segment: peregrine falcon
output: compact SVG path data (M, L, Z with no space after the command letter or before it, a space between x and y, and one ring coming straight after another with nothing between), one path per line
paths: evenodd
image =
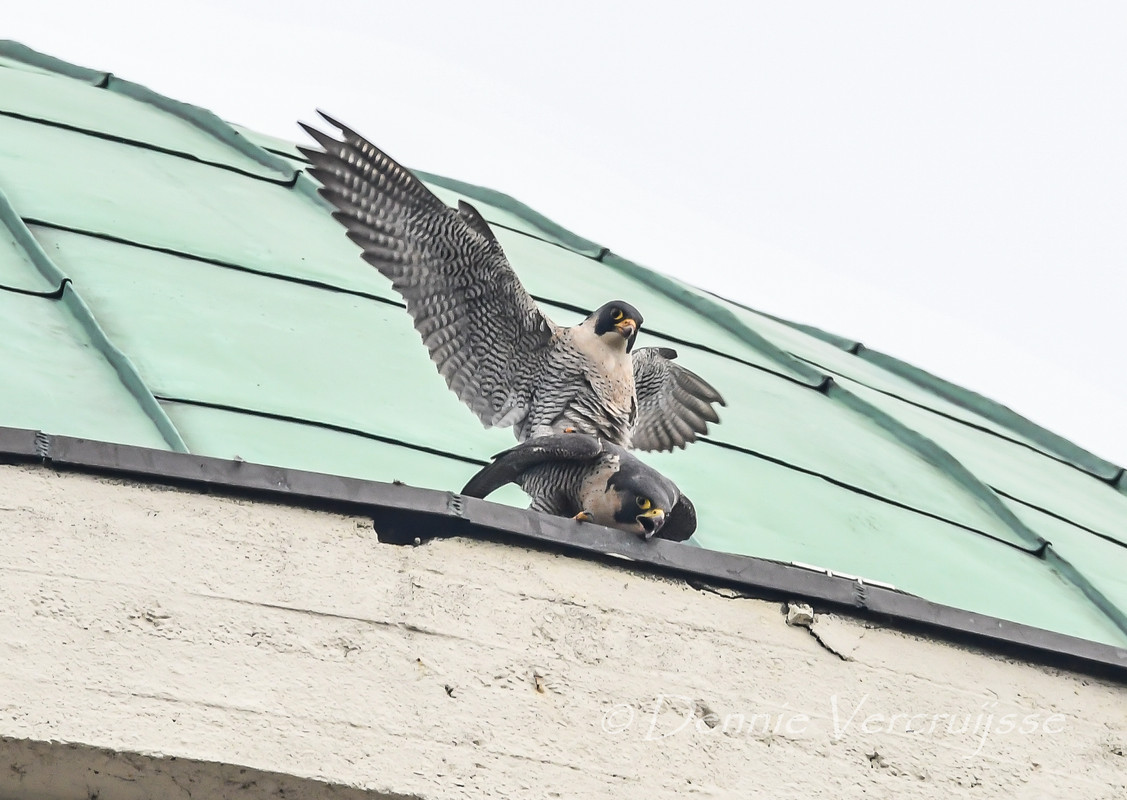
M333 215L347 230L347 236L362 249L362 257L393 282L442 377L486 427L513 427L518 441L562 431L592 434L628 448L667 450L685 446L719 419L713 403L725 404L720 394L703 379L673 362L674 351L662 348L632 350L643 316L623 300L604 304L575 327L558 326L546 317L519 281L491 229L474 207L462 200L455 209L444 204L411 173L358 134L321 113L344 136L340 141L301 122L303 129L324 149L298 148L312 163L309 173L322 184L319 191L335 208Z
M692 502L680 492L674 483L621 447L589 435L576 433L551 435L528 440L496 456L494 461L476 474L462 490L462 495L483 498L506 483L514 482L532 497L531 509L552 515L572 517L637 534L647 539L655 537L677 541L687 540L696 529L696 514Z

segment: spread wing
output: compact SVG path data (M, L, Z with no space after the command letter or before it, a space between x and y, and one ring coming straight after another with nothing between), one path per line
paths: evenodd
M543 436L528 440L495 456L495 460L473 476L460 493L472 497L484 498L505 484L516 481L527 469L547 463L574 462L590 462L603 453L603 445L596 437L575 433Z
M664 524L655 536L659 538L675 541L685 541L695 532L697 525L697 519L694 504L684 495L680 495L678 501L667 518Z
M555 327L540 311L515 274L487 223L471 205L460 201L457 210L446 205L407 170L355 132L322 114L344 136L341 141L306 125L301 125L324 149L298 148L314 164L308 172L323 185L318 191L337 209L332 214L347 230L348 237L362 248L362 258L391 280L394 288L402 296L428 351L447 384L484 424L503 427L519 421L527 412L535 378L536 353L548 346Z
M633 352L633 369L638 408L637 420L632 435L632 445L637 449L649 451L665 451L683 447L696 439L698 434L707 433L707 423L720 421L713 403L726 404L716 389L694 373L674 363L676 351L666 348L644 348Z

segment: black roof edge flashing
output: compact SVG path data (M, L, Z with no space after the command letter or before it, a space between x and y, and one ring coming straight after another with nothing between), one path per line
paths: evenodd
M441 491L148 448L43 433L39 431L0 427L0 463L39 463L61 469L126 476L166 484L249 495L276 502L359 513L373 517L381 542L409 544L432 538L468 535L621 563L626 558L631 569L680 577L695 583L732 587L747 596L775 600L803 600L829 604L836 611L895 622L899 627L1057 667L1127 682L1127 648L1112 646L946 606L875 583L800 566L657 540L646 541L595 525L584 524Z

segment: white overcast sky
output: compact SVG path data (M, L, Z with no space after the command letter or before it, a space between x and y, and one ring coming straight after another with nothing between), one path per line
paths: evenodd
M1127 290L1127 4L1080 2L579 2L241 2L141 3L40 0L7 17L0 34L61 58L120 75L259 131L299 141L295 120L325 108L408 165L510 193L573 231L632 259L768 312L854 338L991 397L1110 460L1127 464L1123 311Z

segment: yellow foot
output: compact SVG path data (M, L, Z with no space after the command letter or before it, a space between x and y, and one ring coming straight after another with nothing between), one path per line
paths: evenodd
M570 434L577 433L577 429L573 427L567 427L562 431L566 434Z
M582 511L573 517L574 520L583 522L592 521L592 515L586 511Z

